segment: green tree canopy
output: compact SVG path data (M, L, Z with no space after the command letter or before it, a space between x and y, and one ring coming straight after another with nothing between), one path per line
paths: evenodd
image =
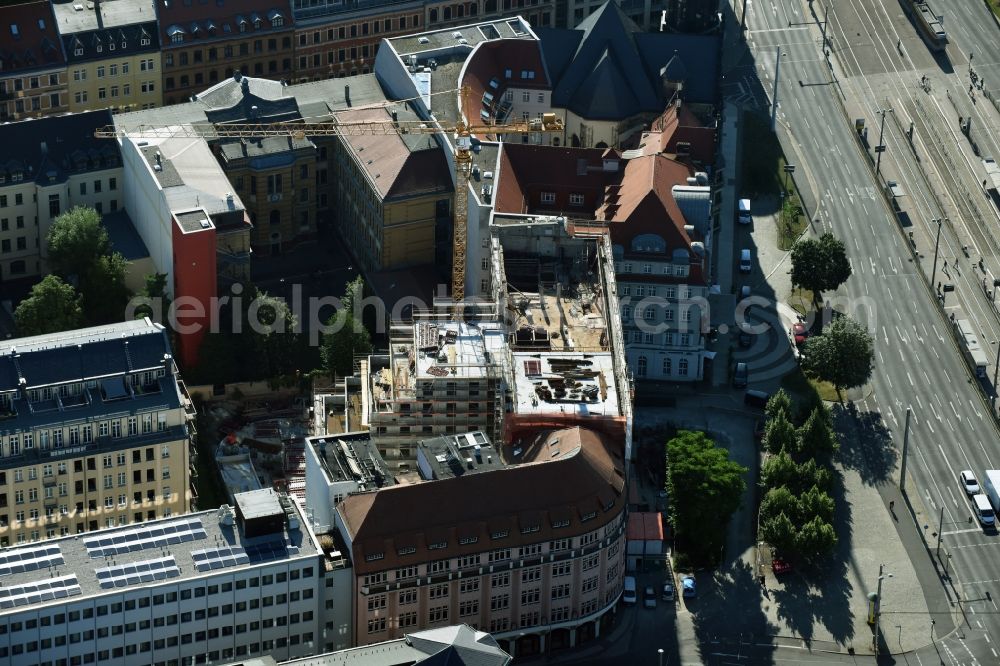
M810 457L815 457L832 453L839 447L829 419L828 410L823 406L816 407L797 432L798 448L801 453Z
M839 316L819 335L807 339L803 365L806 372L815 377L831 383L838 391L864 385L872 375L874 353L872 336L857 322L846 316Z
M368 354L372 349L369 331L349 313L345 310L341 310L328 320L327 325L333 331L323 334L321 354L324 369L332 375L349 375L353 373L353 364L355 355Z
M744 478L746 468L730 460L727 450L718 447L704 432L680 431L667 444L667 489L671 498L670 516L677 533L683 539L690 552L698 552L702 557L717 553L724 543L725 527L733 513L739 508L746 485Z
M775 454L783 452L794 453L797 449L797 442L795 429L786 416L784 412L778 411L776 415L768 420L765 427L763 439L763 443L767 451Z
M799 501L791 491L785 486L779 486L768 490L761 502L760 509L761 519L776 517L779 514L783 513L791 517L797 517L799 509Z
M103 324L122 320L130 293L125 285L127 263L121 255L112 251L107 232L101 223L101 214L92 208L76 206L54 219L46 240L50 264L54 273L69 281L75 281L80 292L85 323L91 325Z
M796 548L797 531L794 524L787 514L781 512L776 515L761 519L760 530L760 537L783 554L792 551Z
M107 232L101 223L101 214L91 207L77 206L56 217L49 230L47 238L49 261L53 271L65 277L75 276L82 281L91 270L96 259L111 254L110 243Z
M821 518L824 522L832 522L834 514L835 504L831 496L814 485L808 490L803 493L798 499L798 515L802 522L817 516Z
M80 299L74 288L56 275L48 275L32 287L30 295L19 303L14 314L18 336L30 336L76 329L82 327L84 322Z
M780 389L769 398L765 408L765 414L768 419L775 419L779 413L783 413L786 419L792 421L792 405L790 397L784 389Z
M838 540L834 529L830 523L826 522L819 516L815 516L800 527L795 537L794 548L799 555L809 560L815 560L830 554L836 547Z
M762 464L760 477L762 485L766 488L775 488L784 486L793 487L797 486L798 467L787 452L782 452L771 456Z
M791 252L792 269L791 278L793 285L813 291L815 301L819 301L823 291L835 290L851 276L851 269L843 242L838 239L830 232L826 232L818 239L805 238L796 243Z

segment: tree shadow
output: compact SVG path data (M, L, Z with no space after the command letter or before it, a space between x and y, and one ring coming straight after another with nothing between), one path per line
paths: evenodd
M898 454L892 443L892 432L884 423L881 413L876 411L861 412L853 402L846 405L835 404L831 410L834 425L840 444L840 448L836 459L844 468L856 471L866 485L874 486L887 481L896 465Z
M700 585L697 599L685 600L694 617L694 629L703 663L711 663L710 654L717 652L732 653L734 648L753 649L756 663L768 663L772 660L762 651L761 645L779 631L762 609L762 590L751 564L742 560L734 560L714 573L711 585Z
M782 577L780 588L773 591L773 597L777 607L777 616L788 629L808 643L814 640L831 640L839 644L848 645L855 639L855 628L851 605L854 590L848 578L848 568L851 564L852 539L852 506L846 496L842 476L834 470L834 483L830 493L835 502L835 509L833 526L838 537L837 547L827 560L814 564L803 563L794 571ZM817 625L822 626L830 636L816 637Z

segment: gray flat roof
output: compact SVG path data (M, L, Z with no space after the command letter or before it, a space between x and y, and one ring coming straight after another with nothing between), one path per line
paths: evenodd
M151 0L103 0L99 4L88 0L53 0L52 5L58 24L59 34L64 35L93 30L110 28L157 21L155 3ZM97 13L100 8L100 23Z
M331 482L355 481L373 488L394 484L394 480L391 472L371 439L370 431L318 436L307 438L307 445L312 447L324 464L323 471Z
M455 27L393 38L389 41L400 56L421 53L456 46L468 46L471 50L476 44L494 39L506 38L531 37L527 30L527 23L518 16L475 24Z
M277 493L273 488L264 488L235 495L236 504L245 520L250 520L278 515L284 513Z
M276 534L246 539L236 525L225 525L220 522L217 509L54 539L34 544L0 550L0 614L11 613L52 603L62 604L80 597L96 596L133 587L148 587L207 576L220 568L246 568L261 562L314 557L320 553L307 533L302 527ZM306 522L297 506L301 526Z
M417 445L418 451L422 452L435 480L459 477L464 475L499 469L506 467L499 451L495 449L486 434L480 431L454 435L446 435L420 441Z

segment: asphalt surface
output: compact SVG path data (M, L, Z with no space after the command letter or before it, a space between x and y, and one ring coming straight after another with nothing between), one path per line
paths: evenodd
M770 95L778 46L783 51L779 88L779 131L790 159L801 165L800 188L814 192L817 200L806 202L817 229L830 229L846 241L855 275L838 294L840 307L867 324L876 337L876 366L871 395L855 404L871 446L862 450L870 482L890 497L898 469L906 408L912 408L907 491L912 519L933 545L940 509L944 509L942 565L935 550L912 553L915 566L933 569L939 578L923 588L928 608L926 645L912 655L895 658L899 663L1000 663L991 641L998 624L994 599L1000 592L999 538L969 523L971 512L956 479L960 469L980 470L994 466L998 436L980 386L974 383L922 273L924 260L916 261L873 177L873 164L858 145L846 107L857 106L867 119L869 145L877 144L879 116L873 111L892 106L917 119L936 113L947 126L948 112L916 102L921 74L928 71L945 90L960 91L963 20L968 23L965 32L1000 50L1000 34L981 3L957 2L956 26L945 16L953 41L947 60L930 54L895 0L849 0L838 2L829 23L833 68L826 63L818 25L824 11L817 1L814 16L806 3L786 1L751 4L747 19L757 78L747 71L730 94L751 105ZM935 208L935 190L952 188L954 197L962 197L973 172L947 180L946 159L918 141L918 149L927 150L929 181L920 185L920 174L901 169L914 182L914 198L924 200L914 216L925 229ZM975 202L954 203L957 221L942 243L959 252L964 233L981 241L976 245L992 262L988 236L974 214L986 215ZM973 268L967 263L958 270L971 275L960 282L959 295L986 331L990 314L974 296ZM927 143L947 130L927 122ZM891 627L882 627L884 642L892 649ZM953 613L957 613L958 629L947 631ZM984 49L981 60L1000 61ZM968 99L984 115L986 106Z

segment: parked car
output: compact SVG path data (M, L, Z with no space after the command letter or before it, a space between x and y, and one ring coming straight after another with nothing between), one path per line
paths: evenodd
M624 580L624 586L622 598L623 603L629 605L637 603L636 584L636 579L632 576L626 576Z
M779 558L772 559L772 569L775 575L779 575L783 574L788 573L792 570L792 566L787 562Z
M750 297L752 293L751 288L748 284L741 287L740 294L741 298L745 299Z
M692 598L696 596L696 582L694 577L690 575L686 575L681 578L682 588L682 595L686 598Z
M662 588L661 600L671 602L675 600L675 592L674 587L672 583L664 583Z
M735 367L733 382L733 386L736 388L745 388L748 384L748 367L746 362L738 362Z
M805 324L801 322L793 324L791 332L795 345L800 346L804 345L809 336L809 332Z
M753 336L750 325L745 322L740 323L739 338L739 343L742 348L747 348L751 346L753 341Z
M960 473L960 476L963 487L967 495L972 496L980 493L980 487L974 473L970 470L965 470Z
M655 589L651 586L646 586L644 590L644 607L649 608L655 608L657 604Z

